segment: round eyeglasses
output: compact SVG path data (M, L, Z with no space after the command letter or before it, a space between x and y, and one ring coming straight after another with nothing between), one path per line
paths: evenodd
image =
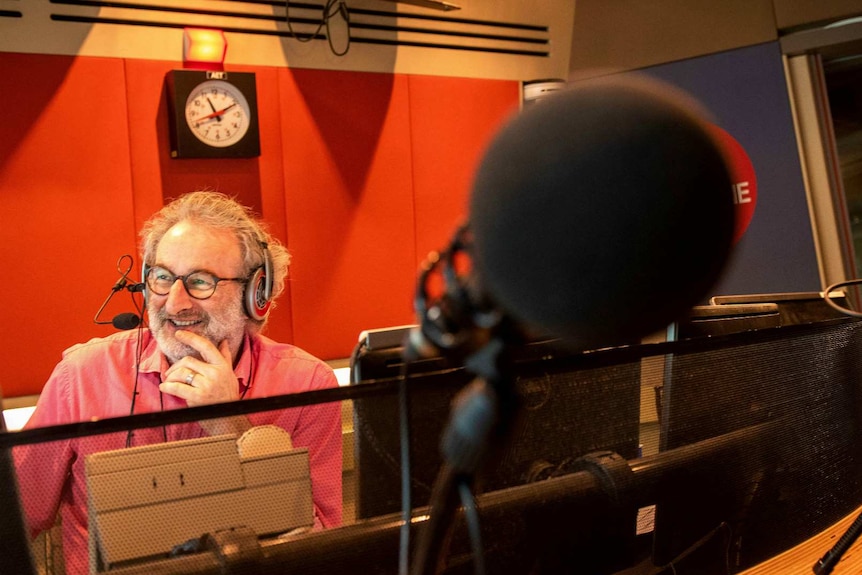
M188 294L194 299L205 300L211 297L214 293L218 284L222 282L232 281L237 282L246 282L248 278L220 278L207 271L195 271L185 275L177 275L163 267L156 266L148 270L146 276L146 283L149 290L154 294L163 296L168 295L172 287L177 280L181 280Z

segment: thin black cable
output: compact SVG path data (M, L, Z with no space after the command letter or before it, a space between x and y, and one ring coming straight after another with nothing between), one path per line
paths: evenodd
M142 343L143 322L140 322L137 328L135 359L135 374L130 409L129 416L134 415L135 406L138 393L138 387L140 371L140 366L142 355L143 341ZM126 449L127 448L131 447L132 438L134 433L134 429L130 428L127 433L125 444Z
M862 318L862 313L844 307L840 305L831 298L831 294L838 291L842 288L847 287L853 287L858 288L862 283L862 279L854 279L838 282L829 286L824 293L824 299L827 304L834 309L842 314L858 318Z
M473 556L475 575L485 575L486 571L484 557L484 550L482 542L480 522L474 496L470 487L470 482L461 480L458 486L462 507L463 508Z
M341 14L342 18L345 22L347 39L345 47L343 51L339 51L333 46L330 22L332 15L336 14L333 12L326 17L326 33L328 44L332 53L337 56L343 56L347 54L350 48L351 43L350 38L350 22L349 11L346 4L343 0L340 0L337 4L337 13Z
M730 575L731 571L729 558L730 546L732 541L733 531L727 522L722 521L718 525L688 547L667 563L663 565L655 567L655 571L651 571L650 575L661 573L669 569L676 574L676 566L693 553L700 549L719 533L724 533L727 537L725 544L725 569L727 574Z
M121 275L120 279L115 283L110 292L94 316L93 321L95 324L102 325L112 324L112 321L104 321L99 319L101 314L114 295L118 292L128 287L128 276L132 269L134 261L131 255L126 254L119 257L117 264L117 270ZM120 267L125 260L129 260L125 270Z
M412 513L411 484L411 463L409 407L409 394L408 383L409 362L404 360L400 371L398 388L399 406L399 424L401 471L402 524L400 530L399 557L399 575L405 575L409 574L409 554Z
M289 14L290 8L290 0L285 0L285 22L292 37L298 41L303 43L308 42L318 37L322 29L326 26L326 36L330 49L335 56L342 56L346 55L350 48L350 26L349 9L343 0L327 0L322 9L322 14L315 30L309 34L301 35L294 31ZM330 29L330 21L336 14L340 14L344 20L347 26L347 43L343 51L336 50L332 41L332 35Z
M253 382L255 375L256 366L254 360L253 338L249 337L249 346L250 362L249 377L247 382L244 388L240 394L240 400L244 399L246 394L249 390Z
M138 392L138 386L143 346L144 312L143 307L135 297L133 293L130 292L131 299L140 319L137 327L135 357L135 375L129 416L134 415L134 411ZM134 431L133 429L128 429L125 445L130 448ZM142 278L142 282L146 282L146 278Z
M159 393L160 405L160 411L164 412L164 394L160 389ZM168 443L167 430L167 424L162 426L163 435L163 439L164 443Z
M139 317L139 326L142 326L144 323L144 311L143 307L136 297L135 297L134 293L130 291L130 295L132 302ZM142 282L145 281L145 278L142 278ZM143 282L139 285L143 286Z
M324 26L326 19L326 13L332 0L327 0L327 4L323 10L323 14L316 30L305 38L294 31L291 22L289 14L290 8L290 0L285 0L285 21L292 37L298 41L304 43L310 41L316 37Z

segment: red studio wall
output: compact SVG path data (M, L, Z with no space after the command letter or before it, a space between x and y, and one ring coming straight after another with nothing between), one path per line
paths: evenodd
M413 322L412 301L417 267L429 250L442 248L464 215L472 176L486 145L503 121L518 108L520 86L510 81L261 67L232 68L256 73L261 131L261 156L253 159L211 160L173 160L169 157L164 76L177 62L0 53L0 85L11 113L0 126L0 260L5 271L0 287L0 323L4 328L2 359L7 374L0 383L5 398L38 393L66 347L113 332L113 327L94 325L93 316L119 276L115 266L120 255L132 254L138 267L137 233L145 219L168 199L193 189L208 188L235 195L259 212L294 255L287 288L272 315L266 334L298 345L325 360L348 357L361 330ZM121 293L107 306L104 318L133 309L129 294Z

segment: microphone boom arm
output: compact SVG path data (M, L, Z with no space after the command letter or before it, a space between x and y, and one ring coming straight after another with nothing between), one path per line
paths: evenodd
M144 288L144 283L129 283L128 278L134 263L132 256L125 254L118 259L117 265L117 269L121 276L114 285L106 298L94 316L93 321L95 324L102 325L112 324L119 329L129 329L117 325L118 318L121 318L121 324L125 325L129 323L124 317L130 314L122 314L107 321L99 319L102 313L110 301L116 293L125 289L131 293L135 293L142 292ZM124 271L121 267L124 260L128 260L128 263Z

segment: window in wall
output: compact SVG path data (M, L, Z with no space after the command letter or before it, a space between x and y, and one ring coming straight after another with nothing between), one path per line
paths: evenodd
M824 62L824 70L840 171L855 254L855 277L862 277L862 55L848 57L844 57Z

